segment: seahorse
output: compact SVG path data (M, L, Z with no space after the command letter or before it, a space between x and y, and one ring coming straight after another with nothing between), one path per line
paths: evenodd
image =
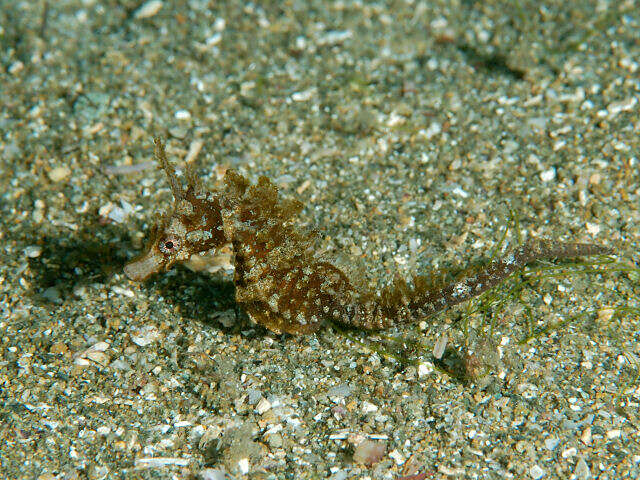
M564 243L547 240L532 241L489 263L482 269L469 269L463 277L436 287L427 275L415 275L408 281L397 275L389 285L375 292L358 285L341 269L317 251L317 233L300 229L296 224L296 218L303 206L299 200L283 198L274 184L262 175L254 186L234 169L226 170L222 187L208 192L202 188L192 172L187 175L187 186L183 187L166 155L162 140L155 138L155 156L168 177L174 199L172 211L163 215L151 230L147 246L143 253L123 267L130 280L142 281L159 272L169 270L176 262L188 260L192 255L205 252L231 244L233 252L235 299L253 321L276 333L307 334L318 330L327 319L365 330L378 330L423 319L477 296L500 283L531 262L615 253L611 248L587 243Z

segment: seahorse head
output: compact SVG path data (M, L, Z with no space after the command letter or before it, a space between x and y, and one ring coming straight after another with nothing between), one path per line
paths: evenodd
M186 190L182 187L173 168L166 158L164 147L159 139L155 139L156 157L169 178L174 197L174 206L169 214L161 215L159 221L151 228L146 248L143 253L128 263L124 268L125 274L134 281L143 281L158 272L168 270L177 262L187 260L194 254L221 247L227 242L222 225L222 218L219 198L216 194L199 192L192 175Z

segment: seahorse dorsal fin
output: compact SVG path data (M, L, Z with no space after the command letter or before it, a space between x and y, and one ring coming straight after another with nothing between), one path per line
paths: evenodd
M154 137L155 152L155 156L160 165L166 173L176 202L185 197L185 193L176 174L174 167L167 159L165 147L162 141L159 137Z

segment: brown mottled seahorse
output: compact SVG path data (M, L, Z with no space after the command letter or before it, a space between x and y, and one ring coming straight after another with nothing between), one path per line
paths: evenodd
M163 215L152 229L148 245L144 253L126 265L124 271L131 280L140 281L196 254L219 248L230 243L234 254L236 301L255 322L275 332L302 334L316 331L327 318L366 330L376 330L421 319L470 299L495 286L532 261L570 258L601 254L613 254L613 249L592 244L534 241L519 247L510 253L467 275L448 284L432 287L427 276L415 275L410 283L399 278L380 291L364 291L354 285L343 271L322 257L315 247L313 232L303 232L295 226L294 219L303 206L299 201L281 198L276 187L267 177L260 177L255 186L234 170L226 171L223 187L212 191L206 191L197 185L193 175L189 175L188 184L184 189L166 156L162 141L155 139L155 155L168 177L175 198L172 213Z

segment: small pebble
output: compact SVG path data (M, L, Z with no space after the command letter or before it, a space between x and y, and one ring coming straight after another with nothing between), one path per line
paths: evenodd
M598 234L599 233L601 229L600 225L589 222L586 222L586 229L589 234L594 236Z
M169 129L169 134L173 137L180 139L184 139L187 135L189 130L188 129L185 125L186 124L180 124Z
M191 118L191 113L188 111L183 109L175 112L174 117L177 119L182 120L186 120L190 118Z
M24 68L24 63L20 61L16 61L9 66L8 70L10 74L15 75L16 75L21 72Z
M134 18L139 19L149 18L155 16L160 10L163 6L163 2L160 0L150 0L142 5L134 14Z
M364 401L362 407L362 409L365 414L367 413L376 412L378 409L379 408L375 405L367 401Z
M406 460L404 456L398 450L394 450L389 453L389 457L393 459L397 465L403 465Z
M610 439L619 438L621 435L621 430L617 429L613 429L606 432L606 434L607 438Z
M249 463L249 459L247 458L243 458L238 461L238 469L239 473L243 475L247 475L249 472L250 465Z
M37 224L41 224L44 219L44 210L42 209L35 209L32 214L33 221Z
M434 372L434 368L433 363L429 362L421 362L418 366L418 376L421 377L428 375Z
M318 39L317 44L321 46L328 46L337 45L342 43L353 36L353 32L349 30L344 30L342 31L328 31Z
M611 319L615 313L615 309L611 308L602 308L597 311L598 320L601 321L606 321L604 322L611 320Z
M552 451L557 447L559 443L559 439L555 437L553 437L545 439L544 444L545 442L545 447L550 451Z
M190 143L188 152L185 158L185 163L188 164L194 161L197 157L201 150L204 145L204 141L200 140L196 140Z
M265 398L261 398L256 407L256 409L257 413L261 415L263 414L272 408L272 404Z
M136 458L134 464L136 468L157 468L174 465L177 466L189 466L190 460L186 458L162 457L155 457L153 458Z
M55 287L50 287L46 289L42 292L42 297L51 302L55 303L59 303L62 301L59 290Z
M52 344L49 350L49 353L56 355L57 354L64 354L68 352L68 348L64 342L57 342L53 344Z
M542 181L547 182L552 181L556 176L556 171L553 167L540 173L540 177Z
M428 128L421 130L417 133L427 140L431 140L434 137L442 132L442 127L440 123L436 122L432 122Z
M231 328L235 324L237 320L236 318L236 314L235 310L230 309L223 312L217 313L213 315L213 318L220 322L225 328Z
M24 251L25 255L29 258L36 258L40 256L42 252L42 247L38 246L27 246Z
M224 470L209 468L199 471L197 477L200 480L225 480L228 478L226 473Z
M384 443L369 440L365 440L359 443L355 449L353 457L354 462L368 466L370 466L380 461L386 452L386 447Z
M584 458L580 458L576 464L575 468L574 473L577 479L583 480L587 480L591 477L591 473L589 468Z
M109 469L105 466L93 465L88 469L88 478L91 480L102 480L106 478L109 473Z
M222 40L222 35L220 32L216 32L205 40L205 44L210 47L212 47L218 45Z
M214 30L217 31L221 31L225 30L226 26L226 20L223 18L219 17L215 19L214 26Z
M433 349L433 356L437 359L441 359L445 351L448 341L448 337L446 333L442 333L438 338L435 343Z
M336 397L343 398L349 396L352 391L352 387L347 384L341 384L331 388L327 393L327 396L332 397Z
M637 100L635 96L630 97L630 98L620 101L610 103L607 107L607 111L610 117L614 117L620 113L632 110L636 106Z
M54 182L60 182L66 178L70 175L71 171L67 166L61 166L52 169L48 173L50 180Z
M123 223L126 219L128 215L126 211L120 207L114 206L113 207L109 212L107 216L107 218L111 219L112 220L116 223Z
M581 442L586 445L590 445L592 441L592 432L591 427L587 426L583 431L580 438Z
M298 187L296 189L297 194L301 195L311 184L311 181L307 179Z
M302 102L310 100L314 95L316 91L314 88L298 92L294 92L291 96L292 100L298 102Z
M333 475L328 479L330 480L345 480L349 478L349 473L347 470L343 470L337 469L339 470L332 470Z
M537 465L533 465L529 470L529 475L535 480L536 480L540 479L544 477L546 473L545 472L541 467Z
M131 339L135 344L139 346L144 347L151 344L155 342L160 338L160 334L156 327L152 326L146 326L142 328L131 333Z

